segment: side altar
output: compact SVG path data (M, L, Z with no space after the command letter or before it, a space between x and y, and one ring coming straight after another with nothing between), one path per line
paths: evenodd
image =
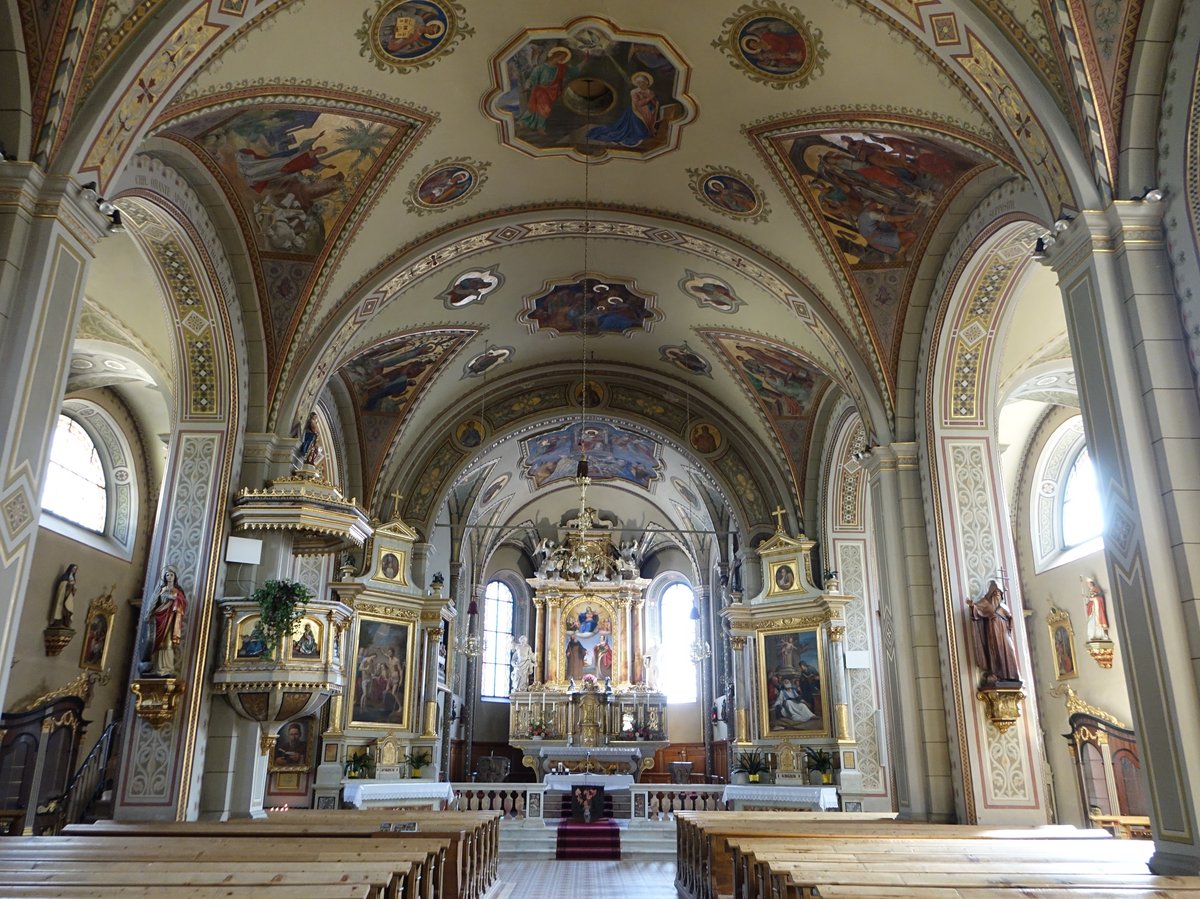
M614 525L581 503L580 514L559 531L560 543L544 538L537 548L538 573L527 581L532 588L535 621L533 645L523 636L514 643L509 735L509 744L522 750L524 763L542 779L547 773L585 773L638 776L653 765L655 752L668 744L665 695L657 691L648 675L653 667L645 643L644 598L650 581L640 576L641 541L613 542Z

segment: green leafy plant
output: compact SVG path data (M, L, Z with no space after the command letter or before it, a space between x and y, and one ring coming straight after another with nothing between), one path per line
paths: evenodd
M281 640L291 635L296 625L304 616L307 603L315 597L303 584L293 581L272 579L267 581L247 598L259 605L261 631L267 647L267 656L273 655Z
M832 753L826 750L812 747L806 747L804 752L809 771L815 770L823 774L827 774L832 772L834 759Z
M374 776L375 770L375 760L368 751L364 749L349 755L345 765L346 776L352 778L370 778Z
M415 771L420 769L431 763L432 759L432 754L428 749L422 748L416 748L405 755L405 762Z
M753 750L737 754L732 770L736 773L745 773L749 775L760 775L771 771L768 757L760 751Z

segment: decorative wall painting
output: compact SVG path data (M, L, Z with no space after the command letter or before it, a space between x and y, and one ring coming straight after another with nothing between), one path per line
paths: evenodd
M493 89L485 100L485 110L500 126L502 143L534 156L567 155L581 161L589 155L598 162L614 156L648 159L677 147L682 126L695 117L696 106L687 92L688 68L671 44L663 36L625 31L602 19L578 19L561 29L528 29L499 51L493 59Z
M662 475L661 446L651 437L602 421L589 422L585 425L575 421L524 439L521 443L521 471L538 489L555 481L574 478L580 450L587 454L592 481L618 479L627 481L645 489Z
M414 180L405 199L406 206L418 215L463 204L486 180L486 171L490 164L471 160L465 157L442 159L425 168Z
M711 363L693 350L686 342L680 345L667 345L660 347L660 358L690 374L711 377Z
M340 371L355 396L357 408L364 414L403 414L415 400L421 389L444 360L474 333L470 331L428 331L417 334L406 335L368 351L345 364Z
M755 79L778 89L806 84L821 71L829 54L821 42L821 32L811 26L798 10L763 0L745 5L723 24L722 36L712 44L727 54L733 64Z
M771 211L760 190L749 176L728 168L711 168L703 169L689 168L687 172L693 192L700 201L715 211L734 218L755 223L764 220Z
M298 622L292 634L290 641L289 654L292 659L318 661L321 657L321 645L323 630L323 625L318 619L306 618Z
M685 276L679 283L680 290L694 299L701 308L707 308L725 314L733 314L746 302L737 296L729 284L713 275L698 273L685 269Z
M106 593L92 600L89 606L83 627L83 642L79 667L86 670L101 671L105 669L116 609L110 588Z
M455 430L455 441L462 447L466 449L474 449L479 447L483 440L486 433L485 425L478 418L469 418L459 423Z
M509 482L511 475L509 472L505 472L494 479L483 491L480 496L480 505L485 506L494 500Z
M464 372L461 378L480 377L498 365L510 363L515 355L515 348L510 346L493 346L489 345L484 351L473 357L464 365Z
M313 765L317 730L315 715L287 722L281 727L271 756L268 770L272 773L287 772L301 772L309 770Z
M505 283L497 265L487 269L476 269L463 272L456 276L442 293L438 295L447 309L457 309L476 303L482 303L488 295Z
M1073 628L1069 612L1052 607L1046 618L1050 637L1050 643L1054 661L1055 678L1060 681L1079 677L1076 652L1075 654Z
M350 725L386 726L407 729L409 721L410 691L412 675L413 644L413 627L411 623L359 614L356 647L350 687Z
M649 331L664 317L655 307L655 298L653 294L639 292L634 283L603 276L591 276L585 283L580 273L568 279L545 282L542 292L525 297L525 307L517 320L528 326L530 334L545 331L555 336L585 333L589 336L620 335L630 336L642 330Z
M758 632L759 692L761 730L764 736L799 734L814 737L829 736L829 711L828 688L824 672L824 650L819 627L783 628Z
M723 443L723 435L719 428L710 422L701 421L693 425L689 433L689 443L694 450L705 455L711 454L719 450Z
M475 33L465 22L465 12L461 4L448 0L380 0L373 9L364 14L364 21L355 36L362 42L361 55L370 57L379 70L407 71L429 65L462 37Z

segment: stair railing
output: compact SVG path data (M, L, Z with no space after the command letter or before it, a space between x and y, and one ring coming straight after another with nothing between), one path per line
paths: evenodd
M118 731L118 722L114 721L107 726L70 781L61 795L47 804L47 811L57 812L55 824L47 833L57 833L70 824L81 823L108 786L107 773Z

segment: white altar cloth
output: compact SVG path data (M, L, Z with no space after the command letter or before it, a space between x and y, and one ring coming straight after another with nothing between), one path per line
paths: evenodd
M548 791L570 791L575 786L584 784L602 786L609 792L630 790L634 783L634 778L630 775L576 774L563 775L547 774L543 781Z
M836 786L784 786L769 784L731 785L726 786L722 796L722 803L766 802L776 803L782 808L795 808L804 806L826 810L839 808L837 790Z
M455 797L450 783L443 782L414 780L386 782L370 781L345 782L343 790L344 802L359 808L380 807L390 803L401 802L412 805L423 805L441 809L441 802L451 803Z

